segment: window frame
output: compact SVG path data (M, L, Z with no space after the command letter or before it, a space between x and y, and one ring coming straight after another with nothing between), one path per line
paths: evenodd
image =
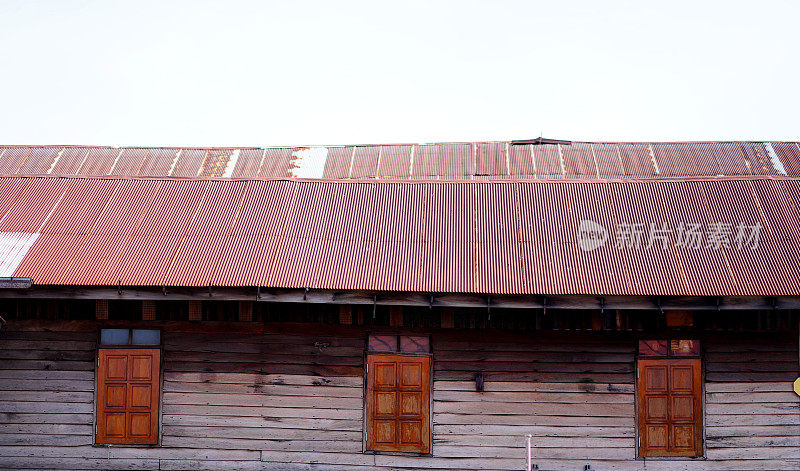
M654 337L636 338L635 361L634 403L635 407L635 440L636 460L706 460L706 425L705 374L704 343L699 339L693 336L671 336L667 337L653 336ZM698 389L696 396L699 401L699 417L695 419L695 424L701 428L698 435L699 443L695 445L695 455L671 454L642 454L642 426L645 422L641 417L641 399L644 392L640 391L641 360L680 361L691 360L697 362L699 381ZM667 341L667 353L663 355L640 355L639 341ZM697 353L690 355L673 355L670 344L672 340L691 340L698 343Z
M94 376L92 436L92 447L126 447L153 448L162 446L162 426L163 406L164 364L163 329L158 328L126 327L111 326L98 328L97 332L94 365ZM98 415L100 388L99 390L100 372L99 366L100 356L100 350L112 350L115 349L159 350L158 375L158 389L157 435L155 443L150 444L132 443L98 443L99 434ZM124 345L102 345L101 340L101 332L104 328L129 330L129 343ZM132 330L158 330L160 343L156 345L132 345Z
M363 399L362 446L362 453L404 456L432 456L434 443L433 430L433 373L434 369L433 340L432 335L427 333L384 331L373 331L366 334L364 353L363 382L363 387L362 391ZM428 415L427 419L428 433L427 451L422 452L391 450L373 450L367 448L369 430L371 424L367 406L369 385L369 360L371 356L391 356L424 357L428 358L428 386L427 391ZM429 349L428 353L414 352L399 352L400 336L429 337ZM369 351L369 338L373 335L396 335L397 339L398 351Z

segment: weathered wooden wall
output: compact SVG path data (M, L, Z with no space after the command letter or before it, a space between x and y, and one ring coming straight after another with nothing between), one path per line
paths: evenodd
M635 341L630 333L541 333L519 334L456 329L434 331L433 451L430 457L362 454L364 328L354 326L241 323L157 323L164 328L162 447L92 447L94 368L98 324L93 321L43 323L19 321L0 332L0 468L95 469L311 469L332 470L388 468L524 470L525 433L534 434L534 461L544 470L581 470L586 463L596 470L800 470L800 401L790 390L798 370L797 335L718 334L704 338L707 460L635 461L634 379ZM486 391L476 393L473 377L479 371L486 375Z
M798 376L798 347L796 334L791 337L761 336L743 341L729 341L724 337L706 341L705 393L706 455L709 460L767 460L760 469L780 469L778 464L782 459L800 469L800 398L792 390L792 383Z

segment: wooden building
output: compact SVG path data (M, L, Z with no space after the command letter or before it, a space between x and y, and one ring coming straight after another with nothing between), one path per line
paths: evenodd
M186 469L367 470L371 469L604 470L800 470L800 399L792 389L800 370L800 151L798 143L578 143L537 141L277 149L203 149L44 147L0 147L0 444L0 469Z

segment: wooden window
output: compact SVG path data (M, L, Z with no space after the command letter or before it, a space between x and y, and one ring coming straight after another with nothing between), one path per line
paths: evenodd
M97 391L97 413L96 444L158 444L160 349L154 348L102 348L98 350Z
M688 340L670 341L640 341L639 347L640 355L637 374L639 457L695 457L702 456L702 403L700 359L686 357L699 354L699 346L697 341Z
M379 451L429 453L431 440L430 419L430 336L384 334L371 334L368 341L366 411L366 449L370 451Z
M431 440L430 421L430 357L416 355L369 354L367 358L366 441L366 450L383 451L429 453Z

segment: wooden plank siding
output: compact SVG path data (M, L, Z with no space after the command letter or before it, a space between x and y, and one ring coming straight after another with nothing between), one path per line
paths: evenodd
M160 447L93 446L94 391L97 330L105 321L16 321L0 330L0 469L287 469L291 470L446 469L522 470L525 465L525 433L533 433L534 461L543 470L578 470L588 463L596 470L794 470L800 468L800 401L791 392L791 382L798 374L797 335L704 334L705 460L636 460L635 397L635 336L631 333L525 332L431 329L433 353L433 442L431 455L417 456L363 453L363 366L367 327L350 325L166 322L148 323L163 328L163 381ZM479 371L485 375L485 392L476 392L473 376Z

